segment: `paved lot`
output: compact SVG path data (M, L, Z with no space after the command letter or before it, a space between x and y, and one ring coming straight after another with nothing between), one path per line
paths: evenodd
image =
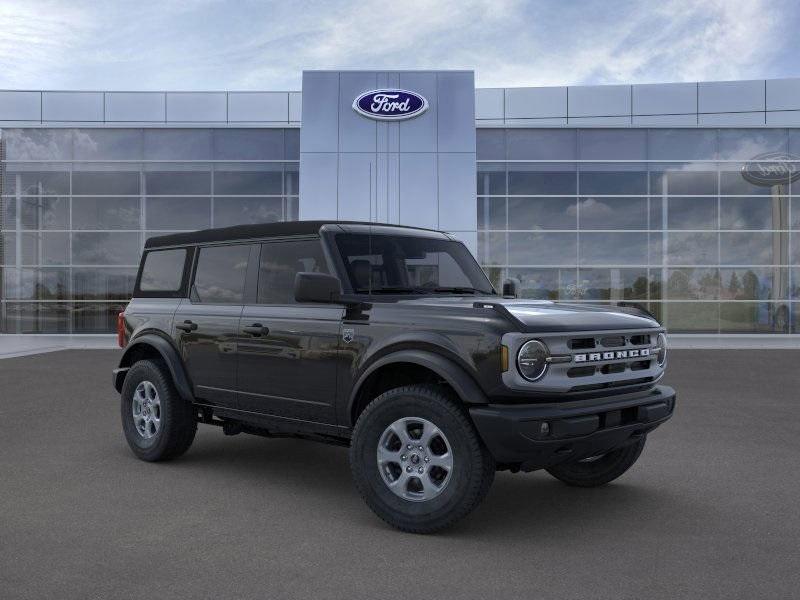
M396 598L702 598L783 599L800 595L800 432L798 351L677 351L672 354L669 382L680 390L676 418L653 434L639 463L624 478L600 490L574 490L541 473L522 475L500 474L484 505L458 527L436 536L406 536L387 527L366 508L351 485L345 450L308 442L225 436L216 428L201 428L193 447L182 460L156 465L134 460L121 435L117 399L108 382L117 352L86 350L0 360L0 598Z

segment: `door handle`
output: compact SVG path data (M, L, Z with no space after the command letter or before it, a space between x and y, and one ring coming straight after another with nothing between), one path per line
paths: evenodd
M196 330L198 327L198 325L190 320L186 320L182 323L179 323L175 325L176 328L181 330L185 332L190 332Z
M250 326L246 326L242 328L242 332L250 334L254 336L268 335L270 328L262 326L260 323L256 323Z

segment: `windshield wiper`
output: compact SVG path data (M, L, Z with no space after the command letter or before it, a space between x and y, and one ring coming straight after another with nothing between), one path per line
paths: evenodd
M381 287L369 289L370 288L357 288L354 293L365 294L402 294L406 293L413 294L418 294L423 293L419 288L415 288L404 286L388 286L386 287Z
M491 294L490 292L486 292L475 288L467 287L461 287L453 286L451 287L441 287L433 288L432 291L440 293L443 292L458 294Z

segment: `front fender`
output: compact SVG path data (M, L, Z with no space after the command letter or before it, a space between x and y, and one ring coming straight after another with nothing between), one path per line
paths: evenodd
M163 359L169 370L175 387L182 398L190 402L194 402L194 398L191 385L178 352L174 345L160 336L153 334L144 334L134 338L126 348L118 367L114 372L114 386L117 391L121 392L125 377L128 371L133 364L135 357L145 350L147 354L152 355L153 350Z
M348 405L348 411L352 411L354 404L363 385L371 375L381 368L390 364L409 363L424 367L434 372L450 385L462 401L468 404L487 404L488 400L474 379L460 366L450 359L430 351L422 350L407 349L393 352L373 362L359 377L351 392Z

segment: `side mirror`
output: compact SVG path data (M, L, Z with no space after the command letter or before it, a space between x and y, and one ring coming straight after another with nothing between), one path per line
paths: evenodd
M518 280L513 278L510 279L506 279L503 283L502 290L502 295L505 297L518 298Z
M341 282L337 277L328 274L311 272L297 272L295 279L294 287L295 299L298 303L307 303L311 302L324 303L330 303L338 301L342 293Z

